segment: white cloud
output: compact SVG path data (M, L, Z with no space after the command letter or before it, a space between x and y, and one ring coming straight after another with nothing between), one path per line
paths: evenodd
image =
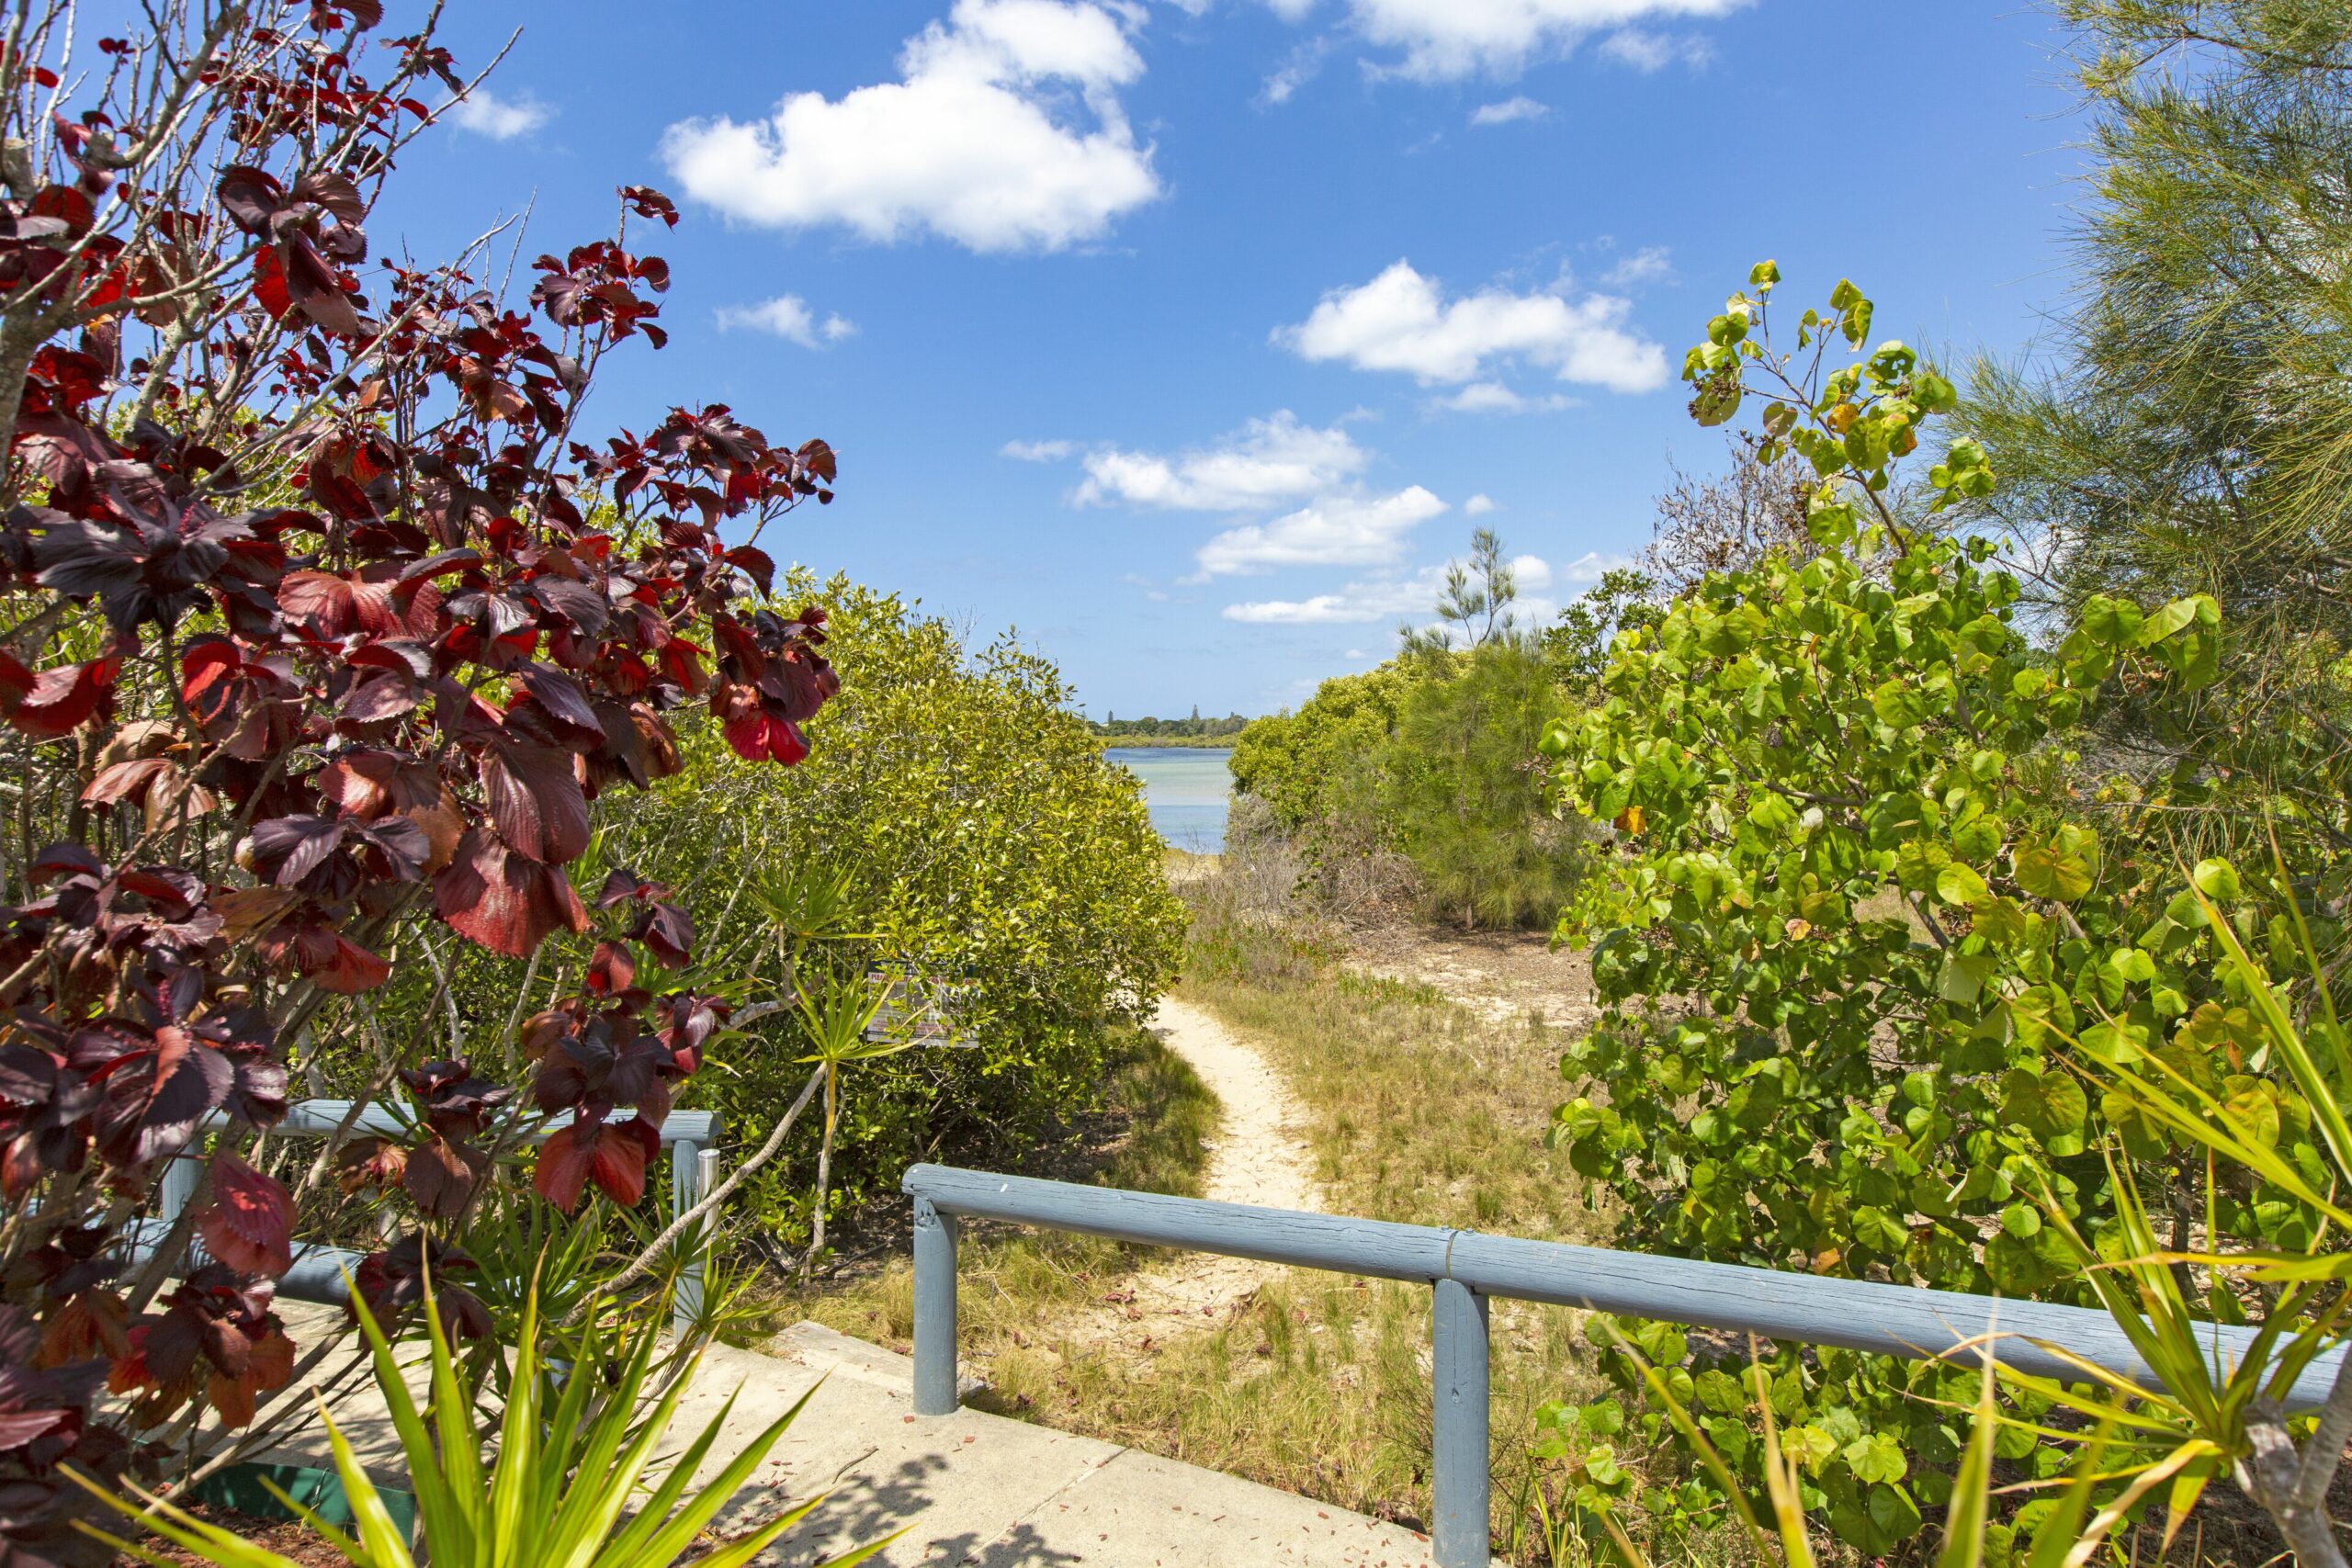
M1361 624L1403 616L1427 614L1435 603L1435 589L1426 589L1417 580L1396 583L1351 584L1340 592L1317 595L1305 600L1241 602L1227 605L1221 613L1225 619L1252 625L1316 625Z
M873 241L894 242L928 231L980 252L1054 250L1103 235L1118 217L1159 197L1150 146L1137 144L1116 94L1145 71L1127 31L1137 13L1080 0L957 0L949 17L906 42L899 60L901 80L854 89L836 101L813 92L787 95L766 118L743 124L725 117L681 121L664 134L664 160L686 194L749 222L786 229L839 223Z
M1471 114L1469 123L1475 127L1495 126L1545 118L1550 112L1548 106L1524 96L1518 96L1503 101L1483 105Z
M1438 406L1457 412L1475 413L1515 413L1555 411L1577 405L1577 400L1558 394L1530 398L1518 393L1500 382L1473 382L1449 397L1439 400Z
M486 86L477 85L465 96L449 105L447 113L458 128L499 141L508 141L539 130L551 119L554 110L528 94L514 99L500 98Z
M1117 503L1162 509L1212 512L1247 512L1327 492L1355 478L1366 465L1367 455L1339 425L1321 430L1303 423L1286 409L1250 425L1216 446L1169 457L1108 447L1090 454L1084 459L1087 477L1072 498L1080 505Z
M1670 278L1674 274L1670 248L1664 246L1647 246L1623 256L1604 275L1603 281L1609 285L1620 287Z
M1220 613L1225 619L1252 625L1351 625L1390 620L1421 620L1432 615L1443 589L1445 567L1433 565L1407 577L1382 577L1349 583L1338 592L1298 600L1250 601L1227 605ZM1558 607L1540 593L1554 581L1555 572L1540 557L1521 556L1511 562L1522 592L1515 605L1521 625L1541 625L1553 619Z
M1408 534L1416 525L1448 511L1446 503L1419 485L1383 497L1332 495L1264 524L1248 524L1221 532L1197 552L1196 561L1204 575L1250 575L1282 567L1383 565L1401 558Z
M1659 17L1716 17L1737 8L1745 0L1351 0L1355 28L1372 41L1402 51L1397 73L1419 78L1456 78L1483 72L1504 75L1517 72L1536 57L1566 51L1591 34Z
M1623 554L1589 552L1556 570L1559 581L1580 589L1598 583L1609 570L1633 568L1636 564L1635 558Z
M855 335L855 324L837 313L827 315L820 323L802 298L786 294L753 305L721 307L717 312L717 323L722 332L743 330L765 332L812 349Z
M1437 284L1401 259L1366 285L1329 292L1300 325L1275 329L1273 340L1311 361L1342 360L1360 369L1407 371L1426 384L1467 383L1487 378L1488 361L1521 360L1554 370L1561 380L1597 385L1620 392L1648 391L1666 383L1668 369L1663 350L1625 325L1631 304L1623 298L1592 293L1574 301L1551 292L1519 296L1498 287L1447 301Z
M1044 463L1058 461L1068 457L1076 450L1076 444L1064 438L1029 441L1020 440L1008 441L1000 450L1001 456L1024 462Z
M1599 52L1605 58L1645 73L1653 73L1678 61L1697 69L1710 62L1713 51L1704 39L1692 35L1668 35L1628 27L1612 33L1599 45Z
M1262 85L1260 100L1263 105L1277 106L1287 102L1300 87L1318 74L1325 60L1333 46L1329 36L1317 36L1300 42L1292 49L1282 65L1266 78Z
M1480 492L1471 496L1464 504L1464 516L1475 517L1486 515L1497 510L1497 503L1486 493Z
M1171 594L1155 585L1150 579L1134 572L1122 574L1121 581L1142 591L1145 600L1153 603L1169 603L1171 599Z

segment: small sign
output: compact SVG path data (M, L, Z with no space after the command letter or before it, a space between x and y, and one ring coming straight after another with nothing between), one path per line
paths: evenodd
M867 983L883 989L883 999L865 1034L869 1041L907 1041L920 1046L977 1050L980 1043L962 1036L957 1020L977 988L971 981L920 970L910 963L884 963L868 971Z

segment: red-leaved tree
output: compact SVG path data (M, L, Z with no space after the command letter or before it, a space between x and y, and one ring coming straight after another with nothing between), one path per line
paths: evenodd
M568 1209L591 1187L635 1201L676 1080L693 1073L723 1006L645 982L689 961L695 933L662 889L616 870L584 898L564 868L588 846L592 800L676 770L669 712L704 702L742 757L790 764L833 685L817 615L771 613L759 529L810 497L829 501L835 460L822 442L782 447L718 406L673 412L647 433L590 434L581 413L605 353L632 337L661 347L665 263L630 249L632 233L678 221L659 192L622 188L615 236L537 259L526 310L486 288L487 244L438 266L373 256L368 222L402 147L466 86L425 17L392 38L379 0L153 0L136 36L103 37L64 0L28 0L0 31L0 1558L88 1559L62 1465L110 1476L135 1463L142 1435L242 1424L298 1367L270 1283L288 1264L297 1193L240 1156L287 1108L296 1043L331 1037L439 923L498 954L525 955L559 931L596 942L578 988L528 1022L532 1106L572 1119L537 1156L538 1191ZM419 1134L372 1161L427 1217L459 1213L486 1172L483 1128L517 1090L451 1060L407 1066ZM222 1127L187 1215L142 1265L122 1245L171 1158ZM389 1307L414 1299L432 1246L411 1235L368 1258L359 1283ZM209 1262L179 1275L197 1235Z

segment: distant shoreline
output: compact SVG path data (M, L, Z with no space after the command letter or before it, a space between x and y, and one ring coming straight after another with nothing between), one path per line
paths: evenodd
M1097 737L1107 749L1184 749L1229 750L1234 748L1238 737L1191 738L1162 736L1113 736L1102 735Z

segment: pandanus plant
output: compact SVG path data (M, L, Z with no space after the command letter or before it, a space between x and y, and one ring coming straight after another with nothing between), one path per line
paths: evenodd
M2197 1010L2163 1045L2117 1028L2086 1030L2077 1043L2083 1074L2105 1092L2109 1120L2128 1128L2135 1123L2203 1155L2202 1247L2164 1245L2127 1162L2109 1154L2116 1238L2103 1250L2052 1201L2044 1209L2081 1260L2086 1275L2160 1385L2079 1363L2089 1396L2046 1381L2017 1380L2054 1403L2085 1414L2129 1404L2132 1486L2166 1488L2166 1546L2210 1481L2225 1474L2271 1518L2303 1568L2345 1568L2346 1560L2324 1503L2352 1434L2352 1356L2341 1360L2317 1411L2290 1415L2292 1391L2323 1356L2345 1344L2352 1292L2352 1053L2304 903L2274 846L2272 953L2294 973L2278 982L2247 946L2252 917L2233 918L2224 907L2243 908L2240 874L2225 860L2200 862L2167 919L2211 934L2226 999ZM2301 1247L2223 1250L2233 1190L2299 1212ZM2243 1323L2258 1312L2255 1336L2244 1354L2225 1359L2213 1343L2214 1322Z
M656 1461L684 1388L680 1379L645 1408L658 1337L641 1330L614 1343L592 1312L576 1332L543 1326L534 1293L525 1314L506 1400L486 1438L481 1432L437 1310L422 1313L429 1344L430 1392L420 1408L382 1330L356 1295L353 1304L416 1498L417 1540L400 1529L343 1430L321 1413L354 1520L347 1533L265 1480L278 1501L356 1568L741 1568L824 1502L821 1493L698 1553L712 1522L743 1488L815 1393L812 1388L698 1488L692 1482L718 1442L734 1397L665 1468ZM85 1481L102 1500L146 1529L218 1568L301 1568L300 1563L133 1485L130 1500ZM83 1525L87 1533L158 1568L179 1567L148 1545ZM897 1534L831 1559L820 1568L850 1568L885 1549Z

